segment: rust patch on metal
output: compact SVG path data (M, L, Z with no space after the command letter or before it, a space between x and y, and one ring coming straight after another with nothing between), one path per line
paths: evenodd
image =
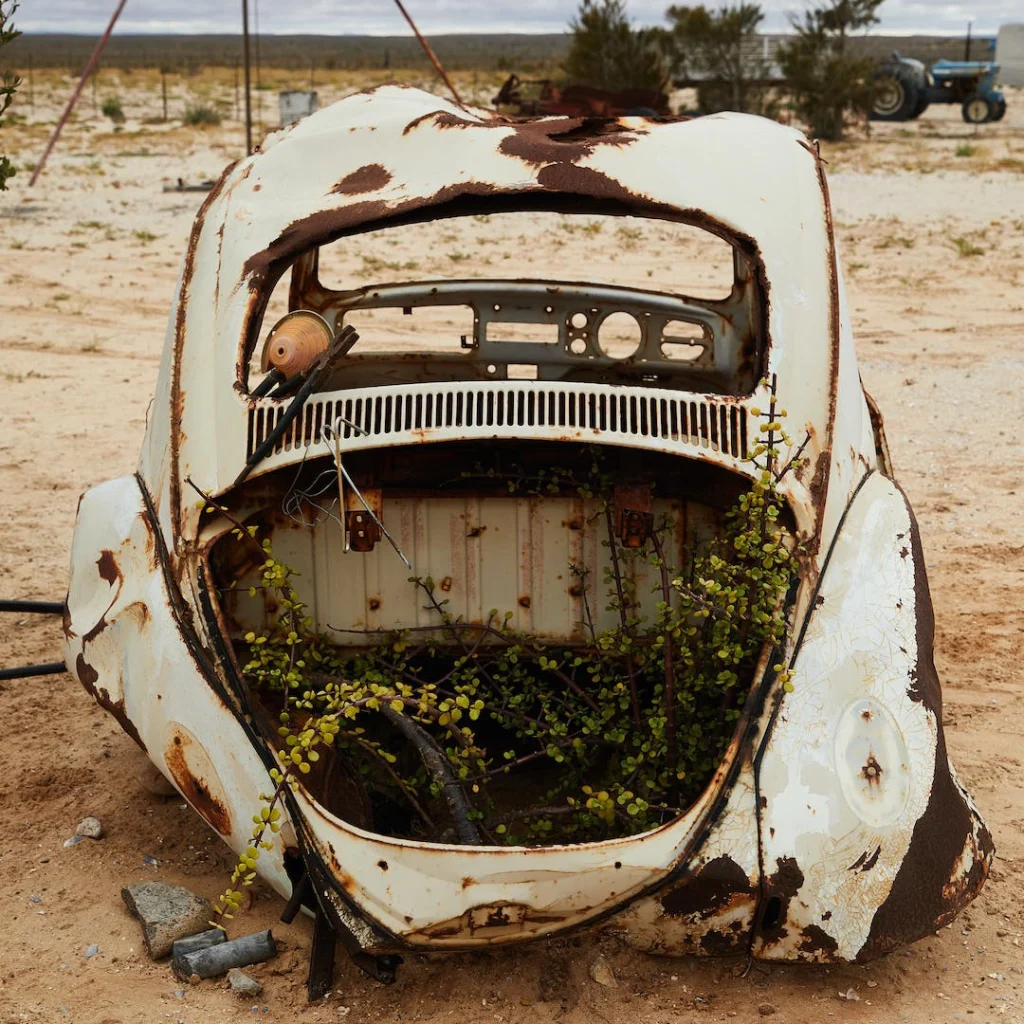
M418 116L408 123L403 130L402 134L407 135L414 130L421 124L430 121L434 127L442 129L458 128L489 127L493 122L483 122L472 119L461 117L448 111L436 110ZM501 116L496 114L495 121L505 121Z
M95 692L97 703L112 715L118 722L124 732L133 739L140 748L145 752L147 751L146 745L142 740L134 724L126 714L124 700L112 701L106 689L100 688Z
M96 563L100 577L112 587L116 584L119 586L123 583L123 575L117 563L114 553L107 549L103 549Z
M76 660L76 674L83 687L94 696L96 696L96 691L95 684L98 682L99 676L98 672L90 665L86 662L83 654L79 653Z
M616 120L595 117L587 118L572 118L533 120L516 124L514 133L504 137L498 145L498 151L535 166L561 162L575 162L589 155L599 146L625 147L640 138L637 130L624 127Z
M106 619L106 613L104 613L94 625L82 637L84 643L88 643L92 641L104 631L107 627L108 623Z
M689 878L683 881L661 897L661 902L666 914L673 916L697 915L701 920L711 917L735 900L737 896L748 898L754 892L750 879L739 865L729 857L724 855L710 860Z
M781 940L787 935L786 925L789 904L803 886L805 878L796 860L789 857L776 858L776 871L765 880L764 895L758 930L765 943L772 944Z
M871 786L880 786L883 770L876 759L873 754L869 754L866 764L861 769L861 777Z
M817 925L811 924L802 929L802 938L797 949L809 959L824 962L835 960L838 949L838 944L836 940Z
M185 751L188 741L176 734L164 753L165 762L179 789L188 801L209 824L221 835L228 835L231 831L231 818L228 810L221 801L212 795L204 779L194 777L185 757Z
M987 878L994 851L992 836L982 822L977 821L950 773L942 723L942 695L933 656L934 618L917 521L907 501L911 527L911 545L915 570L917 665L907 692L911 699L923 703L935 716L937 734L934 774L927 807L915 825L908 848L886 900L876 911L867 940L857 956L858 962L880 956L948 924L977 893ZM962 861L967 849L973 853L971 868L964 870Z
M207 214L219 197L239 161L234 161L227 166L218 181L201 206L191 229L181 273L181 281L175 320L170 397L170 473L169 480L171 516L179 531L181 526L181 498L179 452L183 434L181 430L184 402L184 394L181 388L181 363L186 334L185 321L191 283L194 272L195 252L199 243Z
M562 915L544 913L524 904L508 902L501 902L470 908L459 916L436 924L406 938L415 939L452 939L461 936L478 940L499 942L509 938L510 933L514 936L531 932L535 926L560 922L564 920Z
M372 163L363 166L351 172L340 180L330 190L330 194L354 195L378 191L386 186L392 179L392 174L381 163Z
M86 661L83 654L79 653L76 659L75 668L75 673L83 687L93 696L96 702L116 719L125 733L144 751L147 749L135 726L126 714L124 700L113 701L106 689L98 686L99 674L96 669Z

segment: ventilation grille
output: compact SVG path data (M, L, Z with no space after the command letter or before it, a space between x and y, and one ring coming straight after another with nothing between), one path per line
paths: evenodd
M741 459L747 450L747 411L742 405L694 398L675 392L635 391L598 385L516 384L473 383L450 386L413 385L367 388L311 397L277 442L270 457L326 442L323 428L341 417L341 433L349 448L410 442L498 436L560 440L598 439L599 435L645 446L658 440L705 447ZM248 455L255 451L281 422L288 403L264 403L249 410Z

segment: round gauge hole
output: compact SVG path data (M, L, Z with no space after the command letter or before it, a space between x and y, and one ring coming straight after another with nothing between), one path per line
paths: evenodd
M582 329L587 325L588 321L586 313L582 312L575 312L570 319L570 325L576 329Z
M585 340L581 338L574 338L570 344L570 351L574 354L580 355L585 353L587 349L587 345Z
M640 324L633 315L623 312L616 312L605 318L600 325L598 335L598 345L607 356L616 359L628 359L639 350L642 338Z

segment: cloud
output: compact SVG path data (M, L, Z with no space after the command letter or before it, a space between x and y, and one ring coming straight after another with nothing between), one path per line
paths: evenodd
M462 32L562 32L578 7L574 0L411 0L407 5L423 32L432 35ZM407 35L409 30L391 0L292 0L284 4L270 0L250 0L250 18L254 21L258 13L260 32L273 33ZM890 0L882 6L879 32L962 33L970 19L976 34L994 34L1001 23L1024 20L1018 0L967 0L958 4L942 0ZM129 0L118 24L119 33L238 33L240 26L239 3L222 0L178 0L172 5L163 0ZM32 32L77 32L97 34L104 28L117 0L24 0L16 20L21 29ZM802 9L801 0L764 0L765 31L779 31L788 25L787 13ZM662 23L669 0L628 0L630 15L640 24Z

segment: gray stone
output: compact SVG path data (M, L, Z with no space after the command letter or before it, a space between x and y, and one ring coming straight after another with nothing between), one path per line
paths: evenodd
M601 985L607 987L616 987L617 983L611 966L603 954L599 954L592 962L589 967L589 972L592 980Z
M87 958L91 958L98 954L99 950L98 944L92 944L85 949L84 956Z
M153 881L142 881L122 890L122 896L128 908L142 922L144 943L150 956L156 960L171 953L174 941L207 930L212 912L209 902L181 886Z
M262 995L263 989L262 985L237 968L233 968L227 972L227 979L231 989L240 996L250 998L256 998Z
M79 835L75 835L64 841L63 846L65 848L70 848L86 840L85 837Z
M81 837L96 840L102 839L104 834L101 822L95 817L90 816L83 819L78 825L75 830L75 835Z

